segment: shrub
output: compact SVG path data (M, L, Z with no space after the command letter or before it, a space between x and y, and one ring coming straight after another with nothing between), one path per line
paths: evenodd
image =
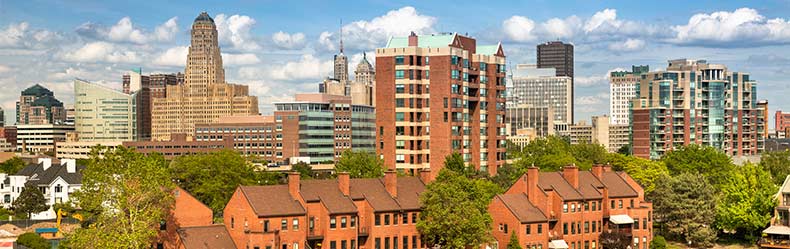
M17 239L16 243L25 246L32 249L47 249L51 248L51 243L37 234L35 233L29 232L20 235Z

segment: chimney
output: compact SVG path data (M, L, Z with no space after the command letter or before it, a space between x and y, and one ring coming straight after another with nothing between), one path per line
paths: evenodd
M338 185L340 190L345 196L349 196L350 190L350 177L349 172L339 172L337 173L338 181Z
M426 184L426 185L434 180L430 170L429 168L425 168L419 171L419 176L423 183Z
M38 158L38 163L43 165L43 170L46 170L51 167L52 159L50 158Z
M409 36L408 39L408 46L412 47L413 46L418 46L418 36L412 31Z
M604 166L600 164L597 164L592 166L592 174L596 176L596 177L600 179L602 178L602 174L604 169L603 168Z
M539 168L532 165L527 169L526 182L526 192L531 203L537 203L537 195L539 192L538 186L539 178Z
M568 181L574 188L578 189L578 169L574 164L571 165L563 167L563 172L562 174L566 181Z
M299 194L300 190L300 174L297 172L289 172L288 175L288 184L289 192L293 198L298 199Z
M608 162L607 164L603 166L603 172L610 172L612 171L611 166Z
M74 159L62 159L61 162L66 166L67 172L68 173L76 173L76 160Z
M384 180L384 184L387 191L392 197L397 198L397 174L395 170L390 169L385 172Z

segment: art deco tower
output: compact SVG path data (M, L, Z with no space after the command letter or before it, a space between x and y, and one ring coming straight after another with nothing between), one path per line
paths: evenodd
M185 70L185 79L183 84L166 86L167 96L152 99L152 140L168 140L172 134L181 133L193 136L195 124L205 124L214 122L223 117L254 115L258 114L258 106L257 97L249 95L249 88L245 85L229 84L225 82L225 78L220 49L218 45L218 35L214 21L207 13L203 12L194 21L191 32L191 42Z

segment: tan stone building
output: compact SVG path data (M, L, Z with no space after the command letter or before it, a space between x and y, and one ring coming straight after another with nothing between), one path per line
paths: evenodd
M351 96L353 105L362 105L375 106L375 70L367 58L365 53L363 53L363 58L358 65L354 73L355 77L353 81L349 78L348 67L348 57L344 54L342 38L341 36L340 45L340 53L334 56L334 71L333 78L326 78L323 82L319 84L319 92L331 95L338 95Z
M626 124L610 124L610 117L606 115L599 116L591 116L591 125L582 120L573 125L570 126L567 134L572 145L585 143L592 144L600 144L610 152L616 152L623 146L630 144L630 126Z
M166 140L174 133L194 134L195 124L210 123L226 116L242 116L258 114L258 104L257 97L249 95L248 86L226 83L218 41L218 35L215 23L207 13L203 12L195 20L192 27L191 40L185 73L185 80L184 84L166 86L167 95L162 98L152 98L152 140Z

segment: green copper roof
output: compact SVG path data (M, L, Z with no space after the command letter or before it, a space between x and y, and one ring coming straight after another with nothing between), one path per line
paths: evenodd
M445 47L452 43L455 36L455 34L445 34L441 35L422 35L418 36L418 47ZM391 37L387 44L386 48L399 48L408 47L408 37Z
M63 106L62 102L56 99L52 96L44 96L37 99L32 103L31 102L31 106L44 106L49 107L56 106L61 107Z
M46 96L52 96L53 92L46 88L38 84L34 84L36 85L30 87L26 89L21 92L21 95L28 96L39 96L37 97Z
M500 45L486 45L484 46L477 46L476 49L476 54L487 55L493 55L497 53L499 46Z

